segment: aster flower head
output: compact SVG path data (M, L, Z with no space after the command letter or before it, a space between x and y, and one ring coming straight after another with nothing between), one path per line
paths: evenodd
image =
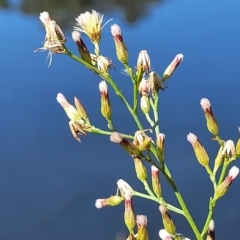
M101 36L101 31L102 29L111 19L108 21L102 26L102 23L104 15L101 14L94 10L91 11L93 12L86 11L86 12L79 15L76 19L77 23L77 27L74 27L74 29L78 31L83 32L89 37L94 44L98 44L100 42Z

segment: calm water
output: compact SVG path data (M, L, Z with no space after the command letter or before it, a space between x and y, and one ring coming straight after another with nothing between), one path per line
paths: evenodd
M130 81L125 75L119 74L123 68L116 60L110 29L111 24L116 23L120 25L130 54L130 63L135 67L138 52L146 48L151 56L152 68L160 74L177 53L184 53L185 59L167 84L171 87L161 94L161 131L166 134L166 160L197 222L201 227L207 214L207 205L212 189L204 169L198 165L191 148L185 137L191 131L198 135L213 160L217 146L208 139L210 135L206 129L205 122L199 102L202 97L209 97L220 126L220 132L224 139L238 140L237 128L240 124L240 66L239 1L210 1L204 0L152 2L142 1L134 5L127 2L120 6L105 2L89 4L71 1L67 4L63 1L27 1L21 4L17 1L11 1L7 7L6 2L1 1L0 18L0 30L1 42L0 67L1 71L0 88L0 240L43 240L116 239L117 234L127 232L123 222L123 206L98 210L94 206L95 199L102 198L115 194L117 180L123 178L140 191L144 191L134 175L132 160L116 145L110 143L108 138L88 134L79 145L73 138L69 130L67 117L55 99L58 92L62 92L71 102L74 96L78 96L86 107L92 123L105 129L105 121L101 118L98 87L99 78L66 56L55 55L50 69L45 63L46 53L32 53L35 49L41 47L44 36L44 29L38 18L40 11L49 11L53 18L63 27L69 49L77 53L71 38L72 27L75 23L74 19L82 12L93 8L105 14L105 19L114 18L104 29L100 51L114 61L117 71L112 73L118 84L129 97L131 93ZM217 239L237 239L239 235L240 207L240 181L238 178L231 187L226 197L218 202L215 216L217 231ZM134 199L135 213L148 215L151 239L158 239L158 230L162 228L156 204L147 205L144 200ZM130 117L122 107L122 103L110 92L114 107L113 112L114 120L119 129L128 133L136 131L135 126ZM185 220L173 214L179 230L191 238L192 234ZM165 187L163 192L170 203L176 203L172 191Z

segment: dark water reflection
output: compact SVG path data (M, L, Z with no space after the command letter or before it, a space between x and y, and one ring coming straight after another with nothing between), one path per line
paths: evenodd
M187 133L191 131L197 134L207 149L211 158L215 159L216 144L210 141L199 102L202 97L208 97L211 101L220 126L221 135L226 139L238 140L237 127L240 123L239 100L240 52L239 16L240 1L225 1L211 2L205 1L172 1L165 4L161 2L142 2L130 15L129 1L111 4L84 3L72 1L66 6L64 1L51 2L47 1L28 1L17 4L12 1L8 8L0 10L1 31L0 60L1 71L0 86L0 153L0 239L8 240L97 239L114 239L118 232L126 231L123 222L123 206L96 210L94 204L96 198L106 197L116 192L116 181L122 177L138 190L143 190L133 173L132 162L117 145L110 144L108 138L89 134L83 140L82 144L78 144L72 137L68 127L68 120L55 98L58 92L63 92L70 102L76 94L85 106L94 125L105 128L105 123L100 114L98 84L99 78L65 56L55 55L50 69L44 62L47 53L32 53L36 48L40 47L44 36L44 30L38 18L39 12L46 9L64 28L69 49L76 52L75 47L71 40L71 34L74 18L82 12L93 8L105 11L106 19L113 17L113 22L121 26L130 54L130 64L135 67L138 52L143 49L148 49L154 69L161 74L176 53L182 52L186 58L169 82L170 88L161 94L161 129L166 135L166 157L173 174L198 224L202 225L206 215L208 197L212 190L204 169L198 165L186 138ZM238 178L231 187L226 197L218 202L216 215L217 239L236 239L239 234L238 222L240 221L239 192L240 182ZM103 29L101 51L115 62L116 71L111 73L129 97L131 93L129 79L120 73L123 68L116 60L113 43L109 32L110 24ZM146 205L145 201L134 199L134 205L137 213L149 215L151 239L158 239L157 233L161 225L158 211L155 204ZM111 99L116 108L112 110L115 123L122 131L134 132L136 129L128 114L123 110L121 102L110 92ZM192 237L186 222L178 216L173 215L180 232ZM162 181L166 198L174 205L176 202L171 190L165 187L166 183ZM123 16L133 16L134 24L129 25Z

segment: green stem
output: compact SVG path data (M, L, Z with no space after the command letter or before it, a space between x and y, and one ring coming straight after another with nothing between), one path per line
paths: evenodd
M210 179L213 184L214 190L216 189L217 185L215 177L212 171L209 166L210 165L206 165L205 168L207 172L209 175Z
M89 132L99 134L106 135L110 136L112 133L112 131L108 131L102 130L98 128L95 128L93 125L93 127L88 130L89 129L87 129ZM124 137L130 139L134 139L134 136L121 133L120 134Z
M224 179L224 177L225 177L228 166L230 164L227 160L227 158L225 158L224 161L221 173L218 183L218 185L221 184Z
M147 120L151 126L152 127L154 127L155 124L154 123L150 117L148 113L146 113L145 116Z
M136 191L134 191L134 196L136 196L151 200L156 202L160 204L161 204L161 202L157 197L153 197L146 194L141 193ZM183 211L180 209L170 204L166 203L162 205L166 206L165 207L171 211L175 212L179 214L183 215Z
M159 100L158 102L159 98L158 95L156 95L154 100L154 104L151 97L150 102L153 109L154 114L155 126L155 130L156 138L157 138L160 132L159 119L158 112Z
M215 200L211 198L210 197L209 204L209 210L207 218L205 224L201 233L202 238L206 233L208 229L209 225L210 222L213 216L214 207L216 203L216 200Z

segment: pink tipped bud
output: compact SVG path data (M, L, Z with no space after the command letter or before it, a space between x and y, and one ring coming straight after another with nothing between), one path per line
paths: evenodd
M62 93L58 93L57 97L56 98L57 100L61 105L64 109L66 113L70 120L77 120L79 118L79 114L76 109L75 107L70 104Z
M108 120L112 119L111 118L111 112L112 114L111 106L108 93L107 83L105 81L101 81L99 85L99 88L101 96L101 112L104 117Z
M203 166L207 166L209 162L209 158L207 153L205 149L200 142L197 137L197 136L192 133L190 133L187 135L187 139L191 144L193 148L197 159L199 163Z
M218 135L218 124L216 119L213 113L210 102L207 98L202 98L200 102L200 104L202 108L203 109L207 124L207 127L210 133L211 132L214 136Z
M137 239L142 240L147 240L149 239L147 227L147 216L143 215L137 215L136 218L137 227L138 227Z
M124 64L126 64L128 61L128 52L122 36L121 30L119 26L115 24L111 26L111 32L115 43L116 53L118 60Z
M169 233L174 235L176 232L176 228L172 220L166 207L165 207L161 205L160 205L159 209L162 216L163 225L164 227L167 231Z
M80 42L81 38L81 34L77 31L73 31L72 33L72 37L75 43Z
M233 166L230 170L224 181L219 185L217 187L215 192L214 199L217 199L223 196L224 196L227 191L229 187L232 183L239 173L239 168L238 168L235 166Z
M160 186L159 175L159 171L155 166L151 166L152 181L152 185L153 191L154 192L156 196L160 198L162 194L161 185Z
M165 138L165 134L161 133L158 134L160 135L158 135L156 140L157 150L158 159L161 161L163 161L165 156L164 155L164 146Z
M135 223L135 218L133 209L132 198L132 194L130 190L127 190L125 193L125 205L124 220L126 225L129 230L130 233L133 233L133 230L135 226L136 222Z
M170 64L166 69L163 75L163 79L162 80L164 81L168 79L173 73L174 71L177 67L183 60L183 54L177 54L173 60Z
M97 199L95 203L96 208L99 208L97 209L107 206L116 206L120 204L124 199L123 197L115 195L105 199Z

